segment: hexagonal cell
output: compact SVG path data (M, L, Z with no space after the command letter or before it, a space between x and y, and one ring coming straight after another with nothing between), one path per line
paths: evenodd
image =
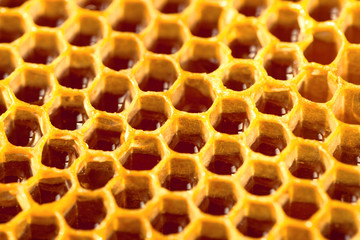
M190 222L189 211L187 201L181 197L176 198L164 197L159 204L161 209L151 220L151 224L154 229L164 235L176 234L184 231L186 227Z
M109 74L102 77L100 81L93 87L89 95L92 106L96 109L101 111L105 111L111 113L120 113L129 106L132 100L132 96L135 94L131 82L127 76L119 75Z
M360 157L359 130L356 128L348 126L345 126L332 141L329 145L329 152L333 155L336 160L345 164L359 166L360 164Z
M64 169L69 168L72 164L80 155L78 144L76 143L74 139L64 138L49 138L43 148L41 158L41 163L46 166L59 169Z
M68 88L79 89L83 89L87 87L93 81L97 74L93 57L90 54L82 52L77 52L75 51L63 58L55 67L55 75L60 85Z
M64 215L64 217L67 223L71 228L81 230L90 230L94 229L99 226L106 216L107 212L104 203L104 199L101 197L92 197L80 195L76 197L75 203L71 206Z
M209 180L206 189L199 195L200 200L198 204L198 208L204 213L217 216L226 215L228 214L236 203L237 202L237 198L235 194L235 190L233 185L231 182L216 180Z
M223 139L218 139L214 141L214 142L202 157L201 159L205 167L211 172L220 175L228 175L235 174L240 167L242 166L244 159L241 148L240 144L236 141Z
M324 187L327 193L331 199L336 200L347 203L356 203L360 197L360 175L356 172L352 170L344 170L340 169L335 171L333 175L324 183Z
M144 240L146 235L146 232L144 224L140 217L133 216L128 216L124 217L120 217L116 218L115 223L116 226L114 231L110 234L109 238L106 239L110 240L119 240L123 239Z
M193 10L189 17L188 22L189 28L192 35L199 37L208 38L216 36L220 32L218 27L219 23L219 19L223 10L221 6L213 3L208 2L208 3L205 2L197 5Z
M127 0L120 3L120 5L115 8L111 10L109 15L108 20L112 27L112 29L116 31L140 33L149 23L151 19L150 20L150 15L148 7L146 3L142 0L130 1Z
M199 179L199 175L196 164L193 159L187 158L171 158L163 168L162 168L158 174L159 180L162 187L167 189L170 191L188 191L197 185Z
M58 220L53 216L31 216L28 223L24 222L23 222L19 225L18 226L16 230L17 239L22 240L28 240L35 239L39 238L52 240L57 238L56 237L58 236L60 229Z
M315 62L324 65L330 64L336 57L340 48L342 41L337 34L336 29L332 28L328 28L326 29L321 29L315 30L312 36L312 41L307 47L304 51L304 55L306 59L310 62Z
M269 204L260 203L254 202L249 202L245 208L242 209L243 213L240 215L241 217L237 226L237 230L245 236L253 238L258 238L265 237L269 233L276 222L276 214L273 206Z
M227 236L229 236L229 234L226 226L222 223L221 222L207 219L201 219L198 224L197 227L196 232L197 232L194 238L190 238L196 240L224 240L231 239Z
M34 147L38 142L43 135L38 115L35 114L26 110L21 109L17 109L4 120L5 128L5 133L9 142L15 146L30 147Z
M245 131L248 127L250 123L249 113L249 109L247 103L241 99L228 97L229 98L224 98L217 104L213 110L210 115L210 122L216 131L226 134L240 134Z
M341 121L348 124L354 124L359 125L360 123L360 92L358 89L354 88L345 88L341 94L339 94L335 100L332 110L334 113L336 118Z
M63 42L57 33L53 32L43 31L37 30L39 31L32 32L27 35L24 40L19 47L19 52L25 62L37 64L50 64L56 58L60 55L63 50L64 50L65 46Z
M299 58L296 50L294 49L281 47L277 47L274 51L265 55L264 63L264 67L267 72L267 74L275 79L280 80L289 80L293 78L298 74L299 70L300 59Z
M35 24L39 26L52 27L58 27L62 25L67 19L69 16L69 4L64 0L57 0L55 1L45 1L36 3L32 6L30 10L29 10Z
M102 11L106 9L112 2L114 0L76 0L77 4L81 7L85 9L97 11Z
M230 28L228 35L229 35L227 42L227 44L231 51L232 56L235 58L250 59L254 59L258 51L262 48L262 44L260 40L262 36L260 35L258 27L248 23L238 23Z
M148 201L152 200L153 194L153 190L151 184L151 179L144 175L128 175L124 177L124 185L121 187L117 187L113 188L112 193L118 206L118 207L128 209L139 209L145 207Z
M170 149L179 153L183 153L194 154L199 152L205 144L207 139L207 132L201 120L196 118L183 117L179 117L170 127L165 130L168 131L164 133L164 137Z
M286 163L289 168L290 173L296 178L313 180L314 179L319 179L325 172L329 166L328 156L325 155L323 151L320 150L318 146L314 146L310 144L298 144L295 149L294 149L288 154L286 159Z
M304 104L302 108L298 114L292 118L293 123L289 125L296 125L292 129L294 135L301 138L315 140L323 142L331 133L335 127L336 123L331 120L328 114L328 109L323 108L319 108L313 105Z
M344 208L335 208L330 209L326 217L326 221L323 221L320 228L322 236L328 239L350 239L357 234L358 230L357 222L357 218L354 213L349 210Z
M190 3L190 0L158 0L154 2L154 6L162 13L169 14L181 13L182 12L187 8Z
M234 2L234 6L238 11L239 13L244 15L248 17L254 16L255 17L259 17L266 8L267 8L268 2L267 0L235 0Z
M317 0L315 1L310 1L308 7L307 6L308 10L310 16L315 20L319 22L331 20L336 20L338 17L341 10L341 4L339 0Z
M72 24L69 24L65 30L65 36L67 40L70 44L78 47L82 47L91 46L95 44L103 38L104 32L104 28L103 24L97 17L90 15L81 15L76 18Z
M5 153L5 161L0 164L0 182L3 183L20 183L25 181L33 176L33 173L31 165L31 155L24 153L25 154L19 153Z
M17 199L13 194L8 191L1 191L0 194L0 223L6 223L12 220L16 215L22 211L22 209Z
M49 117L52 125L58 129L67 130L76 130L82 127L89 118L84 107L84 97L81 95L70 95L68 96L64 95L59 97L52 107L49 112Z
M71 180L67 179L62 176L61 177L45 178L40 179L29 191L31 196L32 196L33 200L39 204L44 204L51 203L55 201L59 201L68 191L71 187L72 185Z
M324 103L330 100L333 96L338 87L337 84L337 76L330 72L317 68L308 68L305 75L298 85L298 90L301 96L311 101L320 103Z
M26 0L0 0L0 7L13 8L19 7L26 2L28 1Z
M26 102L30 104L42 106L51 96L51 92L53 89L53 83L50 79L51 77L48 72L37 68L23 68L21 72L16 75L15 77L11 79L9 85L12 90L17 98L22 101Z
M346 13L345 19L343 21L341 26L341 30L343 31L345 36L348 41L349 42L353 44L359 44L360 42L360 20L359 15L360 11L358 7L351 7L353 8L349 8L349 9Z
M150 170L154 168L161 160L163 156L164 152L163 151L163 147L159 139L151 136L147 136L143 135L144 136L135 137L133 141L134 141L130 148L125 155L120 158L120 161L124 168L137 171Z
M167 103L163 97L155 96L141 96L137 101L135 106L129 113L128 117L128 121L129 125L136 129L147 131L152 131L157 129L161 127L167 120L170 115L170 111L171 111L170 107Z
M284 89L279 89L273 90L267 89L269 90L264 90L264 91L256 102L256 106L259 112L266 114L269 114L277 116L281 116L285 115L290 112L293 107L293 97L290 90Z
M174 65L175 63L170 60L171 59L166 59L158 57L153 57L144 61L139 69L135 72L135 78L139 86L142 91L148 91L163 92L168 90L176 80L178 78L178 74L177 70Z
M215 92L212 87L210 83L202 77L198 77L192 76L194 77L189 77L184 79L180 85L172 92L171 100L175 108L181 111L192 113L198 113L205 112L211 107L213 102L215 98Z
M89 149L105 151L112 151L120 147L124 140L124 135L123 137L124 130L124 126L120 119L116 119L98 118L93 125L87 132L84 136L84 141L88 144Z
M136 63L139 59L141 55L139 42L138 42L137 38L132 35L116 35L106 42L101 50L102 61L105 66L113 70L118 71L125 69L132 68Z
M0 64L0 80L2 80L8 77L17 67L17 60L14 55L14 54L10 49L3 47L1 48L0 49L0 57L2 60Z
M187 38L183 25L176 21L162 20L158 20L152 27L151 31L145 36L144 41L145 46L149 51L160 54L172 54L176 53L180 49Z
M183 53L180 58L180 65L183 70L194 73L211 73L217 69L220 65L224 57L224 53L221 49L220 44L216 42L205 42L198 40L191 40L190 44L189 44L187 49Z
M299 12L294 9L285 8L282 8L271 14L267 22L267 25L270 32L273 35L283 42L296 42L299 40L299 36L301 31L299 23L302 19L300 19Z
M83 164L82 168L78 171L77 175L80 186L86 189L93 190L95 190L103 187L113 178L115 173L114 164L112 160L113 159L101 158L100 159L96 159L96 161L90 161Z
M283 149L287 146L288 141L288 137L285 132L285 129L279 124L274 122L260 121L257 128L252 130L247 137L247 142L250 147L253 151L269 156L275 156L280 154Z
M14 13L4 12L0 17L0 42L3 43L10 43L21 37L25 32L26 31L26 27L25 22L22 16L16 13ZM0 6L3 1L0 0ZM11 0L11 2L16 2L12 0Z
M222 80L223 84L225 87L234 91L243 91L251 87L257 80L259 76L259 72L258 71L254 66L249 64L237 63L226 69L223 75Z
M248 166L242 177L241 182L245 189L245 190L254 195L260 196L264 196L272 194L276 192L278 188L282 185L282 182L280 170L276 164L263 162L259 161L255 161L252 165Z
M346 81L353 84L360 85L360 63L359 59L360 53L360 48L356 46L349 46L349 47L345 49L340 58L338 63L337 70L337 74L339 75Z
M298 184L291 184L287 189L285 193L280 197L279 201L282 206L283 210L287 216L297 219L302 220L307 220L311 218L322 206L322 202L317 189L310 185Z

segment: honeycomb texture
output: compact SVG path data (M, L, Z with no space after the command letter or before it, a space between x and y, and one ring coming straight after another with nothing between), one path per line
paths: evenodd
M360 44L360 1L350 0L109 0L0 0L0 239L72 239L108 239L170 239L215 240L259 238L279 240L322 239L360 239Z

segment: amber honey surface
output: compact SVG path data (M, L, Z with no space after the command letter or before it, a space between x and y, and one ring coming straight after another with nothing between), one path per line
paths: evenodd
M275 240L360 239L360 34L360 1L351 0L54 0L0 0L0 240L66 240L140 240L182 239L189 240L271 239Z

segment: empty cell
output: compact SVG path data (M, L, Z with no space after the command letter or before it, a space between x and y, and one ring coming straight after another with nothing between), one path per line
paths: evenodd
M330 209L330 219L327 219L326 222L320 230L323 237L327 239L337 239L342 240L351 239L358 232L358 228L356 223L356 219L353 213L348 210L341 208L332 208L334 209Z
M49 203L60 200L68 191L71 187L72 185L71 181L65 178L61 177L56 177L52 178L44 178L39 180L29 191L34 201L38 203L39 204L44 204Z
M330 64L336 57L341 44L341 41L338 36L335 29L330 28L328 29L320 30L316 30L313 34L313 39L311 43L307 47L304 51L304 55L306 59L310 62L315 62L324 65Z
M285 50L280 48L275 51L275 52L271 54L267 54L264 61L264 67L267 72L267 74L275 79L280 80L289 80L293 78L298 74L299 69L299 59L298 59L295 51L289 50Z
M3 191L1 192L0 193L0 223L4 224L12 220L16 215L22 211L22 209L15 195L14 195L7 191Z
M180 61L180 65L183 70L194 73L211 73L215 71L220 66L222 58L221 54L220 45L217 43L210 43L201 42L197 40L193 40L185 50L181 56Z
M96 86L91 90L90 99L92 106L96 109L101 111L105 111L111 113L120 113L129 106L132 100L132 86L128 77L120 75L114 75L110 74L102 77L100 82L98 82Z
M251 203L247 203L248 207L244 214L237 225L237 230L245 236L253 238L258 238L265 237L275 224L276 222L276 217L272 205L268 205L260 203L255 203L249 202Z
M267 0L235 0L234 3L235 7L238 11L239 13L244 15L248 17L259 17L262 13L267 7Z
M359 69L360 63L358 60L360 55L360 49L354 46L349 46L341 55L338 64L337 74L341 77L346 81L353 84L358 85L360 85L360 73Z
M313 1L309 2L308 11L310 16L315 20L319 22L327 21L332 20L336 20L338 17L340 13L341 9L340 1L338 0L329 0L331 1L323 0L315 0L317 1Z
M234 193L234 186L230 182L214 181L216 180L208 182L208 188L207 192L198 205L198 208L204 213L217 216L225 215L229 213L234 205L235 205L237 201L236 197Z
M112 192L118 207L128 209L139 209L145 207L148 201L152 199L153 195L152 191L151 182L149 178L145 176L127 175L124 180L124 185L119 189L114 188Z
M98 127L95 126L90 129L84 140L88 145L89 149L105 151L112 151L119 147L121 144L120 138L122 134L122 130L118 129L105 129Z
M113 70L118 71L131 68L136 64L140 57L140 52L138 40L134 36L126 35L117 35L111 38L105 43L101 52L103 64L107 67Z
M223 84L225 87L234 91L243 91L249 88L254 84L258 77L259 73L257 69L253 66L248 64L234 64L224 72L222 79Z
M59 0L57 1L45 1L42 3L38 4L34 4L30 10L32 13L33 22L39 26L51 27L53 28L61 26L67 19L69 16L69 7L67 2L63 0Z
M0 182L5 183L18 183L25 182L25 181L33 176L33 173L31 165L31 156L25 155L27 154L13 153L5 153L5 162L1 163L0 166Z
M81 15L77 17L79 18L73 19L74 23L69 25L65 30L65 36L69 43L72 45L80 47L92 46L102 39L104 34L104 27L102 22L97 18L90 15Z
M155 7L162 13L169 14L174 14L183 12L188 6L190 4L190 0L158 0L154 2Z
M274 16L268 20L268 28L270 32L271 33L281 41L284 42L296 42L299 40L299 36L301 31L299 23L299 14L298 12L291 9L287 9L283 8L284 9L280 9L276 12L276 16Z
M121 3L118 7L111 10L108 20L111 25L113 30L123 32L128 32L139 33L145 28L146 28L150 21L150 12L147 6L144 1L140 0L132 1L126 0Z
M210 84L202 78L186 78L184 82L173 92L171 97L174 107L179 110L191 113L197 113L206 112L211 106L215 97L215 94Z
M97 72L95 68L94 61L93 57L89 54L81 52L74 51L69 55L61 59L55 67L55 75L60 85L69 88L78 89L82 89L87 88L89 84L93 81L97 74Z
M196 165L192 159L186 158L172 158L165 167L158 172L160 182L162 187L170 191L188 191L197 185L199 178Z
M264 91L256 103L256 106L260 113L269 114L277 116L281 116L285 115L289 112L290 112L293 106L292 96L289 90L277 90L272 91L268 90L270 91Z
M0 48L0 57L2 60L0 64L0 80L6 79L18 66L17 65L17 60L13 53L10 49L6 48Z
M360 164L360 147L358 139L359 137L359 133L357 129L349 127L347 129L347 127L341 130L339 134L339 135L334 139L329 147L330 154L331 152L333 156L333 157L340 162L350 165L359 166Z
M192 34L193 35L199 37L208 38L216 36L219 33L218 24L219 19L222 12L222 8L216 5L204 4L198 6L197 7L191 15L191 16L188 20L189 27Z
M55 127L59 129L72 131L81 128L83 125L89 118L83 105L84 100L83 96L73 96L71 97L63 96L58 99L60 103L56 103L53 107L49 115L51 124Z
M44 104L49 97L52 89L53 88L53 84L50 79L50 75L45 71L39 69L33 68L25 68L13 78L9 84L16 97L20 100L31 104L40 106Z
M199 233L195 234L198 236L193 240L225 240L229 239L228 236L228 232L227 228L224 224L219 221L215 221L206 219L201 219L198 225L197 224L198 228L197 229Z
M176 80L178 78L178 74L173 62L168 59L158 58L153 58L148 59L143 62L140 68L136 71L135 77L140 89L144 91L164 92L168 90Z
M154 218L150 220L153 229L165 235L175 234L183 232L186 227L190 222L190 218L188 214L188 207L185 199L181 198L176 199L164 198L160 200L163 202L162 210L160 210Z
M67 223L71 228L81 230L91 230L96 228L104 219L106 217L107 211L104 205L104 199L100 197L94 197L78 196L74 204L67 211L64 216Z
M9 142L15 146L30 147L34 147L43 135L39 121L38 116L33 113L24 110L16 109L13 115L8 116L5 120L5 133Z
M106 9L112 2L112 0L76 0L77 4L81 7L85 9L96 11L102 11Z
M51 138L53 139L48 139L43 148L41 158L41 163L46 166L55 168L60 169L65 169L71 166L74 161L79 157L80 153L76 142L72 139Z
M47 65L51 63L58 57L65 47L64 44L57 34L53 32L37 31L29 33L26 37L19 47L19 52L24 61L30 63L39 64L43 64Z
M133 217L127 216L125 217L120 217L116 219L117 227L109 237L107 240L144 240L146 235L146 232L144 224L142 220L138 217Z
M325 190L330 198L336 200L347 203L353 203L357 202L360 197L360 185L358 181L359 177L359 176L356 172L341 170L336 171L336 176L332 180Z
M360 37L359 12L359 8L355 7L353 8L349 8L349 9L346 13L345 19L343 20L343 24L341 25L341 29L344 33L345 36L348 41L349 42L353 44L359 44L360 42Z
M112 161L105 161L107 160L99 162L92 161L88 162L81 168L77 174L78 179L80 184L83 188L91 190L95 190L104 187L113 177L115 173L115 170Z
M22 223L22 224L18 226L24 229L21 232L17 230L17 239L22 240L42 239L55 240L59 233L59 224L56 218L52 216L45 216L41 217L36 216L32 216L29 222L27 223Z
M22 16L17 14L18 13L11 13L5 12L7 13L3 13L0 17L0 42L3 43L10 43L16 40L22 36L25 32L26 31L26 27L25 22ZM0 1L0 7L2 3L3 2L5 1ZM16 2L16 0L11 0L11 2Z
M170 143L168 144L171 149L175 151L180 153L184 153L193 154L198 153L205 144L205 140L201 134L183 134L179 132L174 135L173 136Z

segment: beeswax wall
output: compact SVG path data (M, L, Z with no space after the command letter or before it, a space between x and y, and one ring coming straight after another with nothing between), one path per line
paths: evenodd
M263 238L277 240L360 239L360 71L360 1L349 0L118 0L0 0L0 240L55 239L157 240L166 239L215 240Z

